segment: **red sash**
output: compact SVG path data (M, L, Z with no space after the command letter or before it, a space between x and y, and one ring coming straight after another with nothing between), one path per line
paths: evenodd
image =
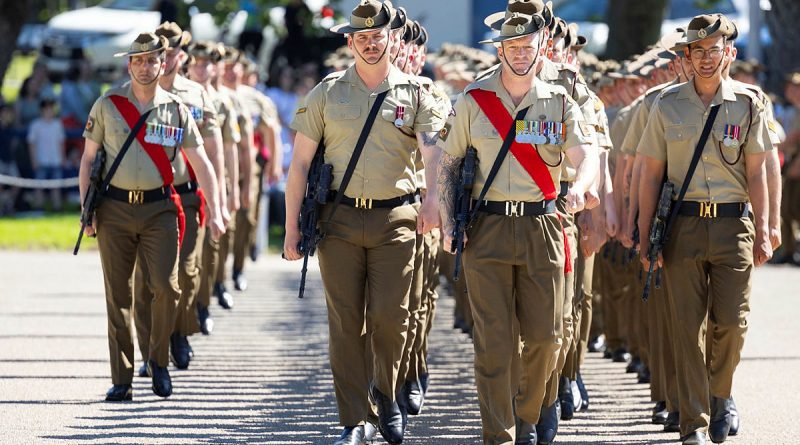
M531 144L525 144L513 141L510 148L511 153L523 167L543 193L546 200L556 199L557 195L556 188L547 166L539 155L535 145ZM494 92L485 90L475 89L469 92L497 131L503 138L515 124L513 119Z
M196 193L200 201L198 214L199 216L199 223L200 227L204 227L206 222L206 199L203 190L199 188L199 184L197 180L196 175L192 167L184 150L181 147L181 154L188 171L191 181L198 185Z
M170 187L172 191L171 199L176 206L179 230L179 244L182 244L185 228L185 218L179 194L175 190L173 185L174 177L171 164L165 150L162 146L144 141L144 125L135 137L144 150L152 160L162 177L163 183L163 187ZM141 116L134 104L129 101L126 97L117 95L110 95L110 99L130 128L132 129Z

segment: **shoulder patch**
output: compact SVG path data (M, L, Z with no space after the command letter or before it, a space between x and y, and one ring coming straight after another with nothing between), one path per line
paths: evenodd
M452 126L451 123L446 123L444 127L440 130L439 134L439 138L442 142L446 142L447 139L450 133L450 130Z
M297 109L295 114L297 114L297 115L305 113L307 111L307 107L301 107Z
M91 132L94 126L94 118L90 116L89 117L85 126L85 130Z

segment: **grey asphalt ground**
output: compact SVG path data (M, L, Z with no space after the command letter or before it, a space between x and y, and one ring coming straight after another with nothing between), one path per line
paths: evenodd
M249 268L250 290L236 294L235 308L230 312L212 305L216 328L212 336L191 339L196 355L189 371L172 370L175 392L167 401L153 396L148 379L135 378L133 403L111 404L101 401L110 383L102 274L97 253L87 251L80 254L0 252L0 444L330 444L339 432L327 352L326 311L317 269L310 270L306 299L296 299L300 263L287 264L276 257L263 257ZM728 439L731 444L800 444L797 416L800 388L800 267L770 266L756 271L747 341L733 390L742 418L741 435ZM467 336L452 330L452 298L443 295L431 340L431 388L422 414L411 419L405 444L465 445L479 443L480 423L473 377L471 344ZM678 434L666 434L649 422L649 390L620 366L591 353L582 371L591 395L591 410L562 425L557 443L584 444L676 444Z

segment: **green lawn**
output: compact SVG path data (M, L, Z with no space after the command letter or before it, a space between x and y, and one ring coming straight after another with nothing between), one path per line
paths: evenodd
M74 247L80 227L78 224L79 216L78 212L66 213L47 214L37 217L0 218L0 249L11 250L48 250L71 251ZM273 253L281 253L283 245L283 229L273 225L270 229L268 252ZM97 248L96 240L85 237L82 242L81 250L92 250Z
M80 228L78 224L79 213L69 213L47 214L39 217L0 218L0 249L29 250L49 250L72 251ZM84 237L81 250L96 249L96 240Z

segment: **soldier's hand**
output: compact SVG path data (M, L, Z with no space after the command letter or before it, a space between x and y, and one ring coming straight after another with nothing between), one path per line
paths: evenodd
M93 222L92 224L87 224L85 228L84 229L84 235L88 237L95 237L96 235L96 231L93 226Z
M432 200L426 200L423 204L419 212L417 220L417 234L424 234L429 232L441 225L440 216L439 212Z
M769 235L770 241L773 251L777 249L782 243L782 235L780 227L773 227L769 229Z
M224 234L226 229L221 216L218 215L209 219L208 223L208 227L211 231L211 237L213 241L218 241L223 234Z
M240 197L238 193L234 196L230 196L229 194L228 200L227 207L229 214L230 215L234 215L236 211L240 208Z
M570 188L566 196L567 206L566 210L571 213L575 213L579 212L585 208L585 202L584 193L580 191L576 191L574 188Z
M228 206L222 206L221 209L221 215L223 223L224 226L227 227L231 219L231 214L228 208Z
M451 254L456 254L456 250L452 248L453 241L454 239L452 235L452 228L446 231L442 229L443 237L443 246L446 251ZM465 232L463 239L464 241L464 247L466 247L468 238Z
M301 240L301 235L297 229L292 230L287 230L284 240L283 258L289 261L294 261L303 258L297 248L298 245Z
M762 265L771 259L773 255L773 251L769 236L768 234L764 233L762 234L757 234L754 246L754 265L757 267Z
M589 187L591 188L584 193L585 209L592 209L600 205L600 199L596 187Z

